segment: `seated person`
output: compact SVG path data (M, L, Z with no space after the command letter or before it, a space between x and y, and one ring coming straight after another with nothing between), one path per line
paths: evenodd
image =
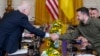
M89 12L90 16L96 18L100 18L99 11L97 8L89 8Z

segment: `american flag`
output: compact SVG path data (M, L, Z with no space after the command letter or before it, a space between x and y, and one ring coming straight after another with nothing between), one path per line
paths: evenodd
M54 19L58 19L59 15L58 4L58 0L46 0L46 6L50 13L53 18Z

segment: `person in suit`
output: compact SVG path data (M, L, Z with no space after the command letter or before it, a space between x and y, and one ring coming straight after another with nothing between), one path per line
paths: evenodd
M25 29L26 29L32 33L36 35L41 37L41 38L45 37L49 37L53 40L58 39L56 37L58 36L56 34L52 34L46 33L38 29L31 25L29 21L28 20L28 16L30 13L31 6L30 5L27 1L22 1L20 5L18 6L17 10L15 10L9 13L5 16L3 17L1 22L0 23L0 56L4 56L5 52L10 53L8 54L13 53L16 51L17 51L17 50L19 47L19 42L21 38L22 34L24 30Z
M99 10L96 8L89 8L89 11L90 17L99 18L100 20Z
M77 18L80 22L80 23L76 29L72 32L67 34L65 34L62 36L60 36L60 39L63 40L68 40L77 39L77 37L82 36L83 36L91 43L93 47L97 52L99 55L100 56L100 19L95 19L91 17L89 17L89 12L88 8L84 7L80 7L82 8L78 8L77 11Z

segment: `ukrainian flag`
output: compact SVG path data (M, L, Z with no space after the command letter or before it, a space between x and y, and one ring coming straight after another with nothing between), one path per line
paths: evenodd
M69 20L73 18L74 16L74 11L73 0L60 0L60 7L63 12L65 15Z

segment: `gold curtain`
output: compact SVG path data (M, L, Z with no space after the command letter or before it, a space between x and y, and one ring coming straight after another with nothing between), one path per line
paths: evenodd
M52 22L52 19L47 9L46 10L45 1L47 0L36 0L36 5L35 9L36 7L35 11L35 15L36 19L34 23L34 24L41 25L48 23L46 24L48 24Z
M74 14L75 12L74 16L75 15L73 20L72 18L72 24L74 25L78 25L79 21L78 23L78 20L76 20L76 10L81 7L83 6L83 0L73 0L74 2Z
M53 20L50 14L46 8L45 5L45 1L47 0L36 0L36 4L35 15L36 19L34 23L35 24L39 24L40 25L48 23L46 24L51 23L52 23ZM68 20L65 16L63 12L62 12L60 8L59 9L60 15L59 13L59 18L64 24L68 24L77 25L78 23L79 22L75 19L76 17L75 18L76 14L76 9L82 6L83 4L83 0L73 0L74 2L74 6L73 4L74 8L75 15L73 19L70 20L72 21L68 21ZM59 1L60 3L60 0Z

